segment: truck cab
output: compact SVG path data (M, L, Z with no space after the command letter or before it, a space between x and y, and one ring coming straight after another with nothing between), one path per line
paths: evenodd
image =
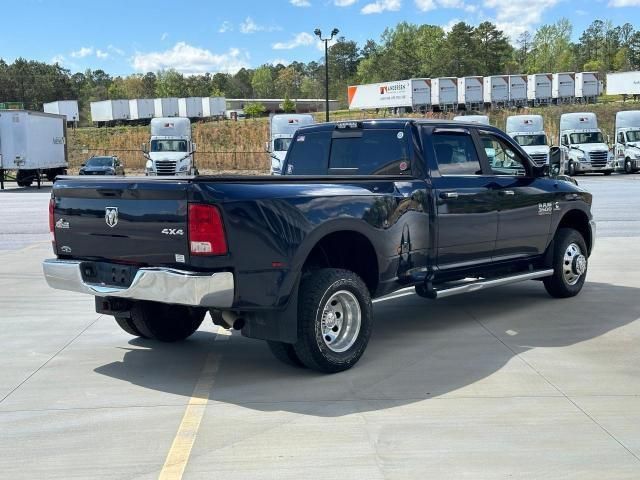
M191 123L189 118L153 118L150 125L151 133L149 144L143 144L143 151L147 160L144 173L148 176L192 175L198 173L195 167L194 156L197 146L192 142Z
M549 164L549 158L550 148L547 137L543 127L543 119L541 115L517 115L508 117L506 123L506 133L513 138L534 161L538 165Z
M285 157L294 134L298 128L315 123L313 116L309 114L279 114L270 116L269 142L267 142L266 149L269 153L271 158L271 167L270 174L279 176L282 172L282 167Z
M561 115L559 136L561 145L567 156L567 170L569 175L591 172L601 172L609 176L613 171L613 161L610 155L608 147L601 131L598 127L596 114L583 112L585 113L569 113Z
M629 174L640 170L640 111L623 111L616 114L615 133L614 160L614 169L621 170Z

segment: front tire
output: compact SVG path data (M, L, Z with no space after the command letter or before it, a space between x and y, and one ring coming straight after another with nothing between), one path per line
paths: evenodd
M624 170L626 174L632 174L634 170L633 171L631 160L626 158L624 166Z
M181 341L192 335L199 327L203 320L206 313L206 309L195 308L179 305L171 305L154 302L138 301L134 305L130 312L132 325L140 334L139 336L164 342L172 342Z
M303 279L300 288L298 311L298 339L293 346L296 355L306 367L324 373L334 373L346 370L356 364L364 352L371 334L373 323L373 309L369 290L360 277L353 272L341 269L320 269L313 272Z
M550 296L557 298L566 298L575 296L580 292L584 284L586 277L588 265L588 251L583 237L578 231L568 228L561 228L556 233L554 241L554 247L553 264L554 274L543 279L544 285Z
M576 169L575 165L573 161L570 161L567 169L568 171L568 175L573 177L574 176L576 175Z

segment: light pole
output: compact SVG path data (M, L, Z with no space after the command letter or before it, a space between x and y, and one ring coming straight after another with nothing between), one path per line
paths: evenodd
M322 38L321 29L317 28L314 30L314 34L319 37L320 40L324 42L325 46L325 102L326 118L326 122L329 122L329 84L328 61L328 42L332 40L340 31L336 28L333 29L329 38Z

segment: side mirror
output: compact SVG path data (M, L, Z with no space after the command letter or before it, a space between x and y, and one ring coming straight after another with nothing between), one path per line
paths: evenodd
M266 152L270 152L270 142L268 141L266 142L265 143L265 150Z
M548 175L554 177L560 175L561 171L562 156L562 152L561 148L553 145L550 149L549 156Z
M143 143L141 148L142 148L143 153L148 153L148 147L147 143Z
M85 167L86 165L86 163L82 163L81 166L81 167Z
M196 152L197 148L197 144L196 143L192 143L192 153Z

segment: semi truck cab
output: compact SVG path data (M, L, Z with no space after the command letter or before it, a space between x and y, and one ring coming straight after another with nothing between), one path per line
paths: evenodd
M267 143L266 148L271 157L271 169L270 174L279 176L282 172L282 166L289 147L294 134L298 128L315 123L313 116L309 114L280 114L270 116L270 127L269 140Z
M640 170L640 111L624 111L616 113L616 120L615 131L616 137L614 149L614 169L621 170L629 174Z
M543 124L543 119L541 115L517 115L515 116L508 116L506 124L506 133L513 138L534 161L538 165L549 164L549 158L550 148Z
M192 175L198 173L195 167L194 156L196 149L196 144L192 142L191 129L191 121L187 118L156 118L151 120L151 134L149 144L143 144L143 151L147 159L145 170L146 176L167 175Z
M569 175L590 172L601 172L609 176L613 171L613 161L602 133L598 127L596 115L592 113L573 113L563 114L560 119L560 143L568 158L567 170Z

